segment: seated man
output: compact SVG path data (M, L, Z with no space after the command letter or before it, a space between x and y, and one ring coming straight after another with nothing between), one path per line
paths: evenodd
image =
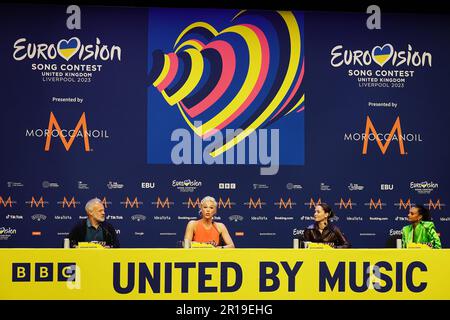
M72 229L69 236L71 248L77 246L79 242L98 242L107 247L119 248L120 246L114 227L105 221L105 212L104 207L100 199L95 198L90 200L86 203L85 208L87 215L87 219L82 221Z

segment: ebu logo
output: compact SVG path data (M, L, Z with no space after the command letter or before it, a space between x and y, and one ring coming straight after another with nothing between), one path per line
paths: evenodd
M72 262L68 262L54 263L48 262L50 263L12 263L12 282L51 282L55 281L62 282L73 280L76 278L76 263Z

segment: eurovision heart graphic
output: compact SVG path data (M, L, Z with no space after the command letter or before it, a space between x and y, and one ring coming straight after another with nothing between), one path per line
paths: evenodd
M375 62L382 67L391 58L393 54L393 46L390 44L386 44L382 46L384 47L376 46L372 49L372 57Z
M259 128L266 128L287 115L293 116L304 109L304 95L300 89L304 74L304 51L298 15L287 11L274 12L268 11L244 11L238 13L230 22L229 26L219 32L213 25L203 21L194 22L184 28L174 42L173 51L164 53L160 50L152 51L152 65L149 77L152 84L170 106L176 105L187 125L200 137L207 138L224 129L240 129L238 133L228 137L209 154L216 157L242 141Z
M69 61L78 51L80 47L80 40L76 37L72 37L71 39L67 40L63 39L58 42L57 47L58 54L67 61Z

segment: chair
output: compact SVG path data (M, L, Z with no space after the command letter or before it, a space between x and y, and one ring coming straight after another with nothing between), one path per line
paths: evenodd
M397 248L397 240L402 238L401 234L399 235L393 235L389 236L387 240L386 239L385 247L388 248Z

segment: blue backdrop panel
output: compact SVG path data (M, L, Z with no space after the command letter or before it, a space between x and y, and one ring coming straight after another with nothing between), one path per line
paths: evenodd
M429 206L444 246L448 245L449 160L448 108L446 88L450 68L447 57L450 23L446 15L420 15L420 25L415 14L383 14L382 30L367 30L365 13L293 13L302 41L294 42L288 37L280 15L274 12L245 12L234 18L240 10L118 8L110 7L82 7L82 30L68 30L64 6L1 6L0 27L4 31L0 44L1 96L0 247L59 247L73 225L85 216L84 205L92 196L104 200L109 222L116 226L123 247L175 247L182 238L187 221L198 217L198 200L209 194L220 200L218 218L225 223L238 247L291 247L293 238L312 222L313 205L319 201L330 203L336 212L338 225L347 235L354 247L384 247L388 238L399 233L406 220L409 204L417 203ZM243 164L207 164L203 158L198 164L173 164L172 152L179 141L171 141L174 131L189 134L192 155L199 140L180 111L181 107L169 104L153 82L164 72L164 59L178 55L178 69L172 69L174 77L165 91L173 93L189 80L193 56L202 54L203 68L198 83L182 101L186 108L201 100L222 75L220 54L212 49L182 54L185 49L195 49L198 42L176 51L176 39L187 27L196 22L208 23L219 33L236 25L246 25L264 45L262 34L267 38L270 51L267 73L253 101L243 113L221 131L243 127L261 113L265 101L281 90L287 61L299 63L293 72L293 80L272 116L286 103L282 116L268 119L256 131L258 139L265 128L271 137L278 128L280 168L276 175L261 175L261 167L267 167L259 157L254 165L249 160L248 138L244 140L247 156ZM243 86L247 75L265 74L261 68L255 73L248 73L250 52L256 42L247 42L243 34L228 32L211 36L204 30L197 29L185 39L201 41L205 46L213 42L228 43L235 53L235 71L227 89L216 104L190 121L211 119L234 98ZM289 59L295 45L301 46L298 59ZM58 127L62 136L76 132L76 139L60 138ZM302 62L305 62L304 77L300 82ZM86 141L82 136L85 129L90 138Z

